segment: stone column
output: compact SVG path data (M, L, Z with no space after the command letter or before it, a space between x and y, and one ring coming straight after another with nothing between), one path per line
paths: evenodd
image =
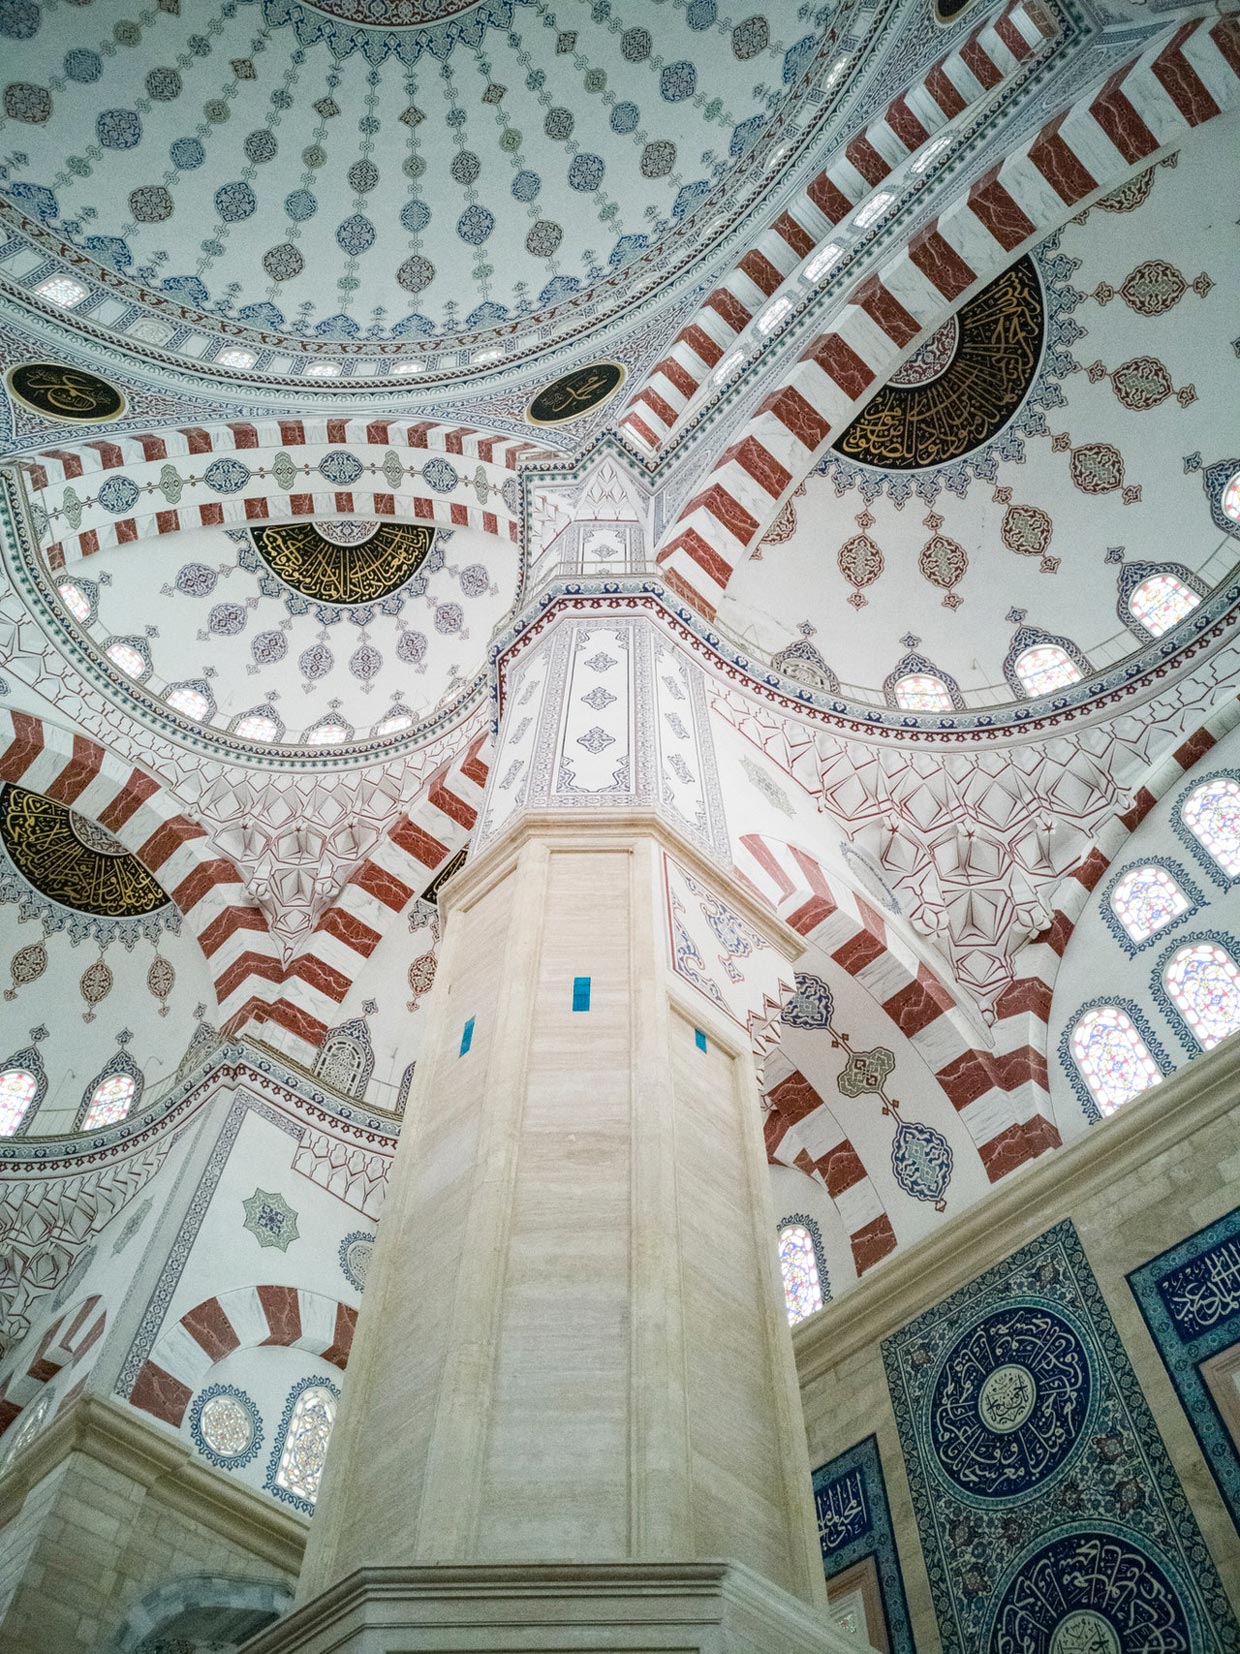
M828 1628L800 1405L782 1299L752 1051L754 1024L778 1005L800 945L724 870L727 841L698 669L648 606L584 615L569 604L544 611L497 664L504 702L500 745L472 858L440 895L447 922L430 1028L417 1070L298 1596L305 1606L254 1649L698 1651L788 1654L858 1646Z

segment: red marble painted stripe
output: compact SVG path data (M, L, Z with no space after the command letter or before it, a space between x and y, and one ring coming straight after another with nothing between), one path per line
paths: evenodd
M1176 749L1173 755L1175 761L1186 771L1192 768L1216 743L1216 739L1207 729L1202 728Z
M261 1341L263 1345L292 1346L301 1337L302 1329L299 1296L296 1287L286 1285L265 1284L257 1286L256 1290L269 1328L269 1335Z
M929 133L920 119L908 105L905 94L901 94L888 107L885 118L894 133L911 153L928 140Z
M321 1046L328 1032L328 1025L314 1017L302 1007L295 1005L285 998L280 998L267 1008L265 1020L273 1023L313 1047Z
M882 1213L853 1234L849 1239L858 1275L862 1274L895 1249L896 1239L890 1220L886 1213Z
M351 877L350 882L357 885L393 910L398 912L403 909L415 894L414 890L374 862L367 859L356 869Z
M807 186L806 193L813 204L833 225L838 223L851 212L853 204L834 181L824 171Z
M1119 820L1129 832L1133 831L1151 810L1155 808L1157 801L1148 788L1141 787L1134 796L1133 802L1128 811L1120 815Z
M907 984L883 1002L882 1008L906 1036L910 1037L922 1031L951 1008L955 1001L929 973L922 975L923 967L919 972L918 979Z
M1032 940L1036 943L1050 946L1056 954L1062 957L1074 928L1074 922L1061 912L1057 911L1053 914L1051 924Z
M153 870L159 868L183 843L206 837L205 830L183 815L179 815L161 824L140 847L137 854L146 866Z
M325 911L314 929L338 940L364 957L369 957L381 939L381 934L353 914L338 905Z
M156 525L156 534L160 535L179 531L180 525L179 513L174 510L162 510L157 512L155 517Z
M696 393L698 383L688 369L674 357L668 357L661 362L655 371L665 377L683 396L690 397Z
M816 450L830 433L831 425L802 393L792 386L785 386L767 397L758 408L758 414L771 413L810 451Z
M697 591L677 568L667 568L662 577L667 585L681 598L692 606L698 614L709 621L715 617L716 610L713 601Z
M950 300L956 299L977 280L976 272L946 239L938 229L938 221L934 220L914 236L908 248L910 260L943 296Z
M1070 146L1060 135L1060 129L1068 112L1066 111L1043 127L1029 149L1029 159L1065 203L1072 205L1097 187L1096 180Z
M196 1306L181 1317L181 1324L213 1362L217 1362L240 1346L240 1338L217 1297L211 1297Z
M1030 1016L1044 1023L1049 1021L1052 993L1052 988L1038 977L1029 977L1015 980L1002 990L994 1003L995 1016L997 1021L1019 1016Z
M147 1361L139 1373L128 1398L131 1405L175 1426L180 1425L193 1394L191 1389L153 1362Z
M927 92L950 120L965 109L967 102L951 81L945 71L944 64L946 60L942 60L931 69L924 83Z
M833 951L831 957L851 975L857 975L885 953L885 941L864 930L859 930L851 938Z
M185 437L190 455L197 455L212 452L212 443L210 435L205 429L196 427L181 428L180 434Z
M461 772L464 776L479 786L485 786L489 775L489 764L481 757L481 750L488 738L485 733L476 738L468 749L465 757L460 764Z
M873 275L860 286L850 301L865 312L876 325L901 349L921 332L920 324L882 282L877 275Z
M782 284L783 276L770 260L757 249L750 249L739 261L739 269L768 297L775 293Z
M698 510L705 510L744 544L748 544L757 534L758 521L728 490L722 483L716 481L711 483L703 490L692 498L684 510L685 517ZM728 564L730 577L731 568Z
M265 916L256 905L230 905L214 918L199 934L199 945L209 958L226 941L239 930L246 930L267 933L268 927Z
M1234 17L1228 17L1213 25L1209 31L1210 37L1222 57L1234 74L1240 79L1240 22Z
M219 502L206 502L197 507L201 526L218 526L223 524L223 505Z
M222 1002L251 977L278 983L284 980L284 968L278 959L269 954L246 951L229 964L214 984L218 1002Z
M1119 70L1109 78L1090 106L1090 112L1119 152L1131 165L1159 147L1157 139L1122 88L1132 68L1130 63Z
M357 1311L339 1302L336 1307L336 1316L333 1342L322 1354L321 1358L343 1370L347 1367L357 1321Z
M792 473L774 457L758 439L750 435L728 448L718 462L719 469L729 463L735 463L775 500L792 482Z
M477 819L477 809L451 791L446 784L446 771L431 780L427 794L428 802L448 817L467 829L472 829Z
M241 449L256 449L259 445L259 434L257 428L254 424L246 422L229 424L226 428L233 434L235 447Z
M13 739L0 757L0 776L9 781L18 780L37 758L44 748L43 727L41 721L21 711L12 711L10 715L13 728Z
M388 836L401 850L430 870L438 867L450 853L449 847L406 816L390 829Z
M88 1352L100 1338L105 1330L107 1317L105 1313L101 1313L74 1350L72 1358L71 1366L75 1366Z
M223 857L198 864L169 894L183 913L187 913L211 890L223 884L241 884L241 875L233 863Z
M125 463L121 448L116 444L105 439L96 439L86 443L85 446L93 449L100 455L101 469L109 469L116 468Z
M1109 858L1095 846L1077 868L1072 871L1070 876L1087 890L1092 891L1104 874L1109 864Z
M795 1125L812 1113L823 1106L823 1100L810 1081L800 1071L795 1071L769 1090L767 1095L788 1125Z
M124 787L99 815L99 822L105 829L114 832L127 823L146 800L158 791L158 784L154 779L135 770L131 774Z
M851 346L837 333L829 333L817 339L804 356L803 360L811 360L851 398L860 398L874 381L874 373Z
M311 953L300 955L286 967L286 980L296 978L338 1003L344 1000L352 984L352 978Z
M647 423L639 417L634 412L630 412L622 422L632 428L652 449L659 446L660 439Z
M999 169L994 167L978 179L969 191L968 204L973 214L1005 251L1011 251L1035 233L1036 226L999 180Z
M75 735L73 739L72 758L56 779L47 789L47 796L59 803L72 804L96 777L103 763L104 753L102 748L84 737Z
M684 343L709 367L716 366L723 356L723 347L716 342L711 335L695 323L683 330L678 341Z
M118 521L115 525L116 542L118 545L132 543L138 539L138 529L136 520L132 518L126 518Z
M648 386L641 391L639 400L643 401L658 418L669 428L676 423L677 415L676 411L661 394L652 387Z
M686 527L665 549L658 560L663 561L677 551L682 551L691 559L721 587L725 587L732 574L732 567L695 528ZM688 601L702 601L701 596L682 578L676 589ZM668 570L665 578L672 584L674 571ZM713 606L706 600L712 614Z
M852 139L845 148L844 155L870 187L875 187L891 173L891 167L871 141L862 133Z
M772 228L800 258L804 258L813 250L816 244L814 237L786 210L775 221Z
M960 58L984 90L991 90L1003 80L1002 72L985 51L980 42L981 29L977 29L960 48Z
M752 314L737 297L726 288L720 287L712 292L705 302L705 307L714 310L733 331L740 333L752 318Z

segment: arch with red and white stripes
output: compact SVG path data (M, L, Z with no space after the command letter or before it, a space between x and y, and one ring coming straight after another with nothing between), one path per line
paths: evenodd
M427 421L308 417L297 420L264 420L182 428L50 448L20 463L32 501L50 520L41 538L49 568L54 572L110 547L187 529L299 517L356 515L475 527L518 543L520 535L519 499L511 506L501 490L521 460L548 457L535 443ZM457 464L457 484L445 493L402 471L385 472L388 456L416 453L470 461L469 469ZM98 500L98 488L108 473L123 469L140 491L132 511L118 517ZM332 449L346 446L361 466L354 483L369 475L369 486L333 485L317 464ZM227 494L209 488L201 472L219 457L236 457L249 474ZM285 487L279 480L281 454L297 474ZM70 488L76 499L71 517L64 502Z
M1160 151L1183 142L1192 130L1240 104L1240 20L1196 18L1164 33L1143 52L1065 108L985 175L852 292L831 328L816 338L744 425L669 529L657 554L669 585L708 618L713 618L735 568L759 542L787 496L916 340L941 323L945 314L981 284L997 276L1022 251L1062 225L1084 200L1117 187Z
M157 879L190 924L209 962L223 1025L230 1025L256 995L255 985L278 982L281 964L262 909L249 898L240 872L232 861L215 853L204 828L182 812L173 796L145 771L121 763L98 743L20 710L0 709L0 781L15 783L64 804L95 821L120 841Z
M264 1043L307 1066L338 1016L339 1009L359 972L393 922L467 842L484 797L492 746L490 730L486 730L432 777L413 808L400 816L346 881L335 904L322 916L301 954L286 967L281 991L272 1003L255 1005Z
M1003 1050L983 1048L951 989L901 939L880 913L848 886L830 879L817 860L803 849L764 835L743 835L736 856L738 871L794 930L816 945L863 986L927 1064L971 1135L991 1182L1061 1141L1051 1119L1045 1046Z
M276 1345L299 1348L343 1370L347 1367L357 1318L357 1309L319 1293L288 1285L266 1284L238 1288L201 1301L161 1334L128 1393L130 1404L174 1426L180 1426L192 1397L218 1362L239 1349Z
M830 232L904 161L934 135L1022 71L1027 72L1056 33L1054 18L1037 0L1011 0L1000 12L983 22L845 146L828 167L805 186L740 259L673 342L669 354L650 371L619 423L652 451L658 451L677 433L688 407L706 379L749 324Z
M19 1418L23 1410L43 1394L46 1386L66 1367L75 1368L99 1341L105 1330L107 1317L99 1294L87 1298L52 1322L43 1335L30 1358L22 1354L18 1367L0 1383L0 1435L4 1434Z

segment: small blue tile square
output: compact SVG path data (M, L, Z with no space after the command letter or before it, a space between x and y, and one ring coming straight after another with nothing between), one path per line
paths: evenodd
M707 1041L705 1033L699 1029L695 1029L695 1042L698 1050L705 1052L707 1049Z
M459 1050L459 1055L463 1056L468 1053L471 1047L475 1023L475 1018L471 1017L464 1023Z
M573 1012L586 1012L590 1011L591 989L591 978L587 976L579 976L574 978L572 1008Z

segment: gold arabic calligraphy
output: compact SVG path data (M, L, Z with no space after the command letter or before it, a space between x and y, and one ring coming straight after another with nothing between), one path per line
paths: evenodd
M1025 256L959 311L959 339L953 359L938 377L916 386L885 386L856 417L836 445L836 451L853 460L883 469L910 470L953 462L994 437L1015 414L1034 380L1041 354L1045 323L1041 288L1033 261Z
M12 393L37 411L67 420L104 420L114 418L124 407L124 399L118 389L92 374L57 364L33 362L20 364L9 372L8 379Z
M14 785L0 787L0 837L14 865L38 891L61 905L82 912L115 918L140 916L157 911L168 903L168 896L149 871L137 859L96 826L76 816L67 806Z
M375 534L359 546L338 546L325 539L311 523L300 524L255 526L252 531L255 548L274 573L293 589L316 602L346 606L375 602L399 589L417 572L432 546L434 530L420 526L382 522Z
M618 364L604 361L577 370L560 378L539 392L532 400L527 411L527 416L533 423L556 424L575 418L599 405L613 394L623 380L624 371Z

